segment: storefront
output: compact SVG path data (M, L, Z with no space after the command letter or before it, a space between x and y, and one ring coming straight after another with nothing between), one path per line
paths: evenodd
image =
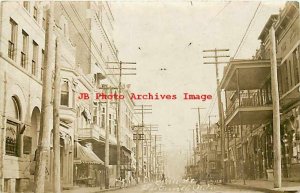
M100 187L104 187L105 174L105 170L104 163L93 151L92 149L81 145L82 144L78 143L76 145L77 158L75 158L74 163L74 183L79 186L85 186L94 187L98 186Z

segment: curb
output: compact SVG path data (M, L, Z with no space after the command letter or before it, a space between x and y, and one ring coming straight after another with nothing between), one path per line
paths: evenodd
M229 183L223 185L228 186L229 186L237 188L245 189L249 190L260 191L270 193L299 193L300 191L300 190L283 190L271 189L260 187L256 187L244 185L238 184L227 184Z

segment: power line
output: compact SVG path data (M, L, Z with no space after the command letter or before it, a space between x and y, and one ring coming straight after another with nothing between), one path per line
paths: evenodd
M260 1L250 21L242 38L241 42L240 42L236 51L233 57L234 59L237 54L246 36L252 23L254 19L261 4L261 3Z
M241 41L238 46L236 51L234 55L234 57L236 56L239 50L243 44L244 40L245 39L247 35L251 25L253 21L254 20L260 6L261 6L261 2L259 2L259 3L254 13L254 14L251 19L249 24L248 25L246 30ZM206 114L205 116L206 118L204 123L206 123L208 118L208 114L209 116L210 114L211 113L214 106L216 102L216 97L214 97L214 99L211 104L212 104L214 105L210 105L209 109ZM230 2L224 6L223 9L220 10L220 12L226 8L229 4ZM217 90L216 88L215 94L212 96L215 96Z

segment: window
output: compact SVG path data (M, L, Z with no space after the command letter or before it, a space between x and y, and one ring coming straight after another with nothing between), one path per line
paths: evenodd
M16 46L17 38L17 33L18 29L17 24L13 19L10 19L11 36L9 41L8 39L8 57L12 59L13 60L17 59L16 58L16 54L15 52L17 48Z
M93 111L93 123L96 124L97 124L97 106L94 106Z
M87 128L88 124L88 120L85 113L83 111L81 114L81 128Z
M297 53L296 51L298 50L295 50L292 54L293 59L294 71L295 84L298 84L299 82L299 69L298 64Z
M102 108L101 119L101 127L104 128L105 128L105 108Z
M112 117L110 113L109 115L109 132L111 135L112 131L112 118L111 120Z
M28 136L24 136L23 139L23 153L26 154L30 154L32 149L32 137Z
M32 65L32 74L36 76L37 74L37 69L38 53L38 45L34 40L33 42L33 50Z
M47 12L45 11L43 12L42 25L43 29L46 30L46 18Z
M69 106L69 86L67 81L64 81L61 88L61 105L68 106Z
M117 133L117 120L115 118L114 123L115 121L114 128L114 134L116 137Z
M22 38L23 36L22 40L23 40L22 44L21 59L21 66L24 68L26 68L27 64L28 50L28 41L29 37L27 33L23 30L22 31Z
M7 155L16 156L20 155L19 154L19 139L20 119L21 115L20 111L20 107L18 101L16 97L12 97L8 102L9 107L10 111L8 111L8 118L6 126L6 132L5 147L5 151Z
M30 5L29 1L23 1L23 7L28 11L30 11Z
M40 74L41 80L43 80L43 73L44 69L45 57L45 53L43 49L42 50L42 56L41 69L41 76Z
M33 18L37 21L37 19L38 11L36 6L34 6L33 14Z

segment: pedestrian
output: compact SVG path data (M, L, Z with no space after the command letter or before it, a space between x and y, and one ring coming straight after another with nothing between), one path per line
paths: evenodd
M161 181L163 181L165 183L166 178L165 180L165 174L163 172Z

